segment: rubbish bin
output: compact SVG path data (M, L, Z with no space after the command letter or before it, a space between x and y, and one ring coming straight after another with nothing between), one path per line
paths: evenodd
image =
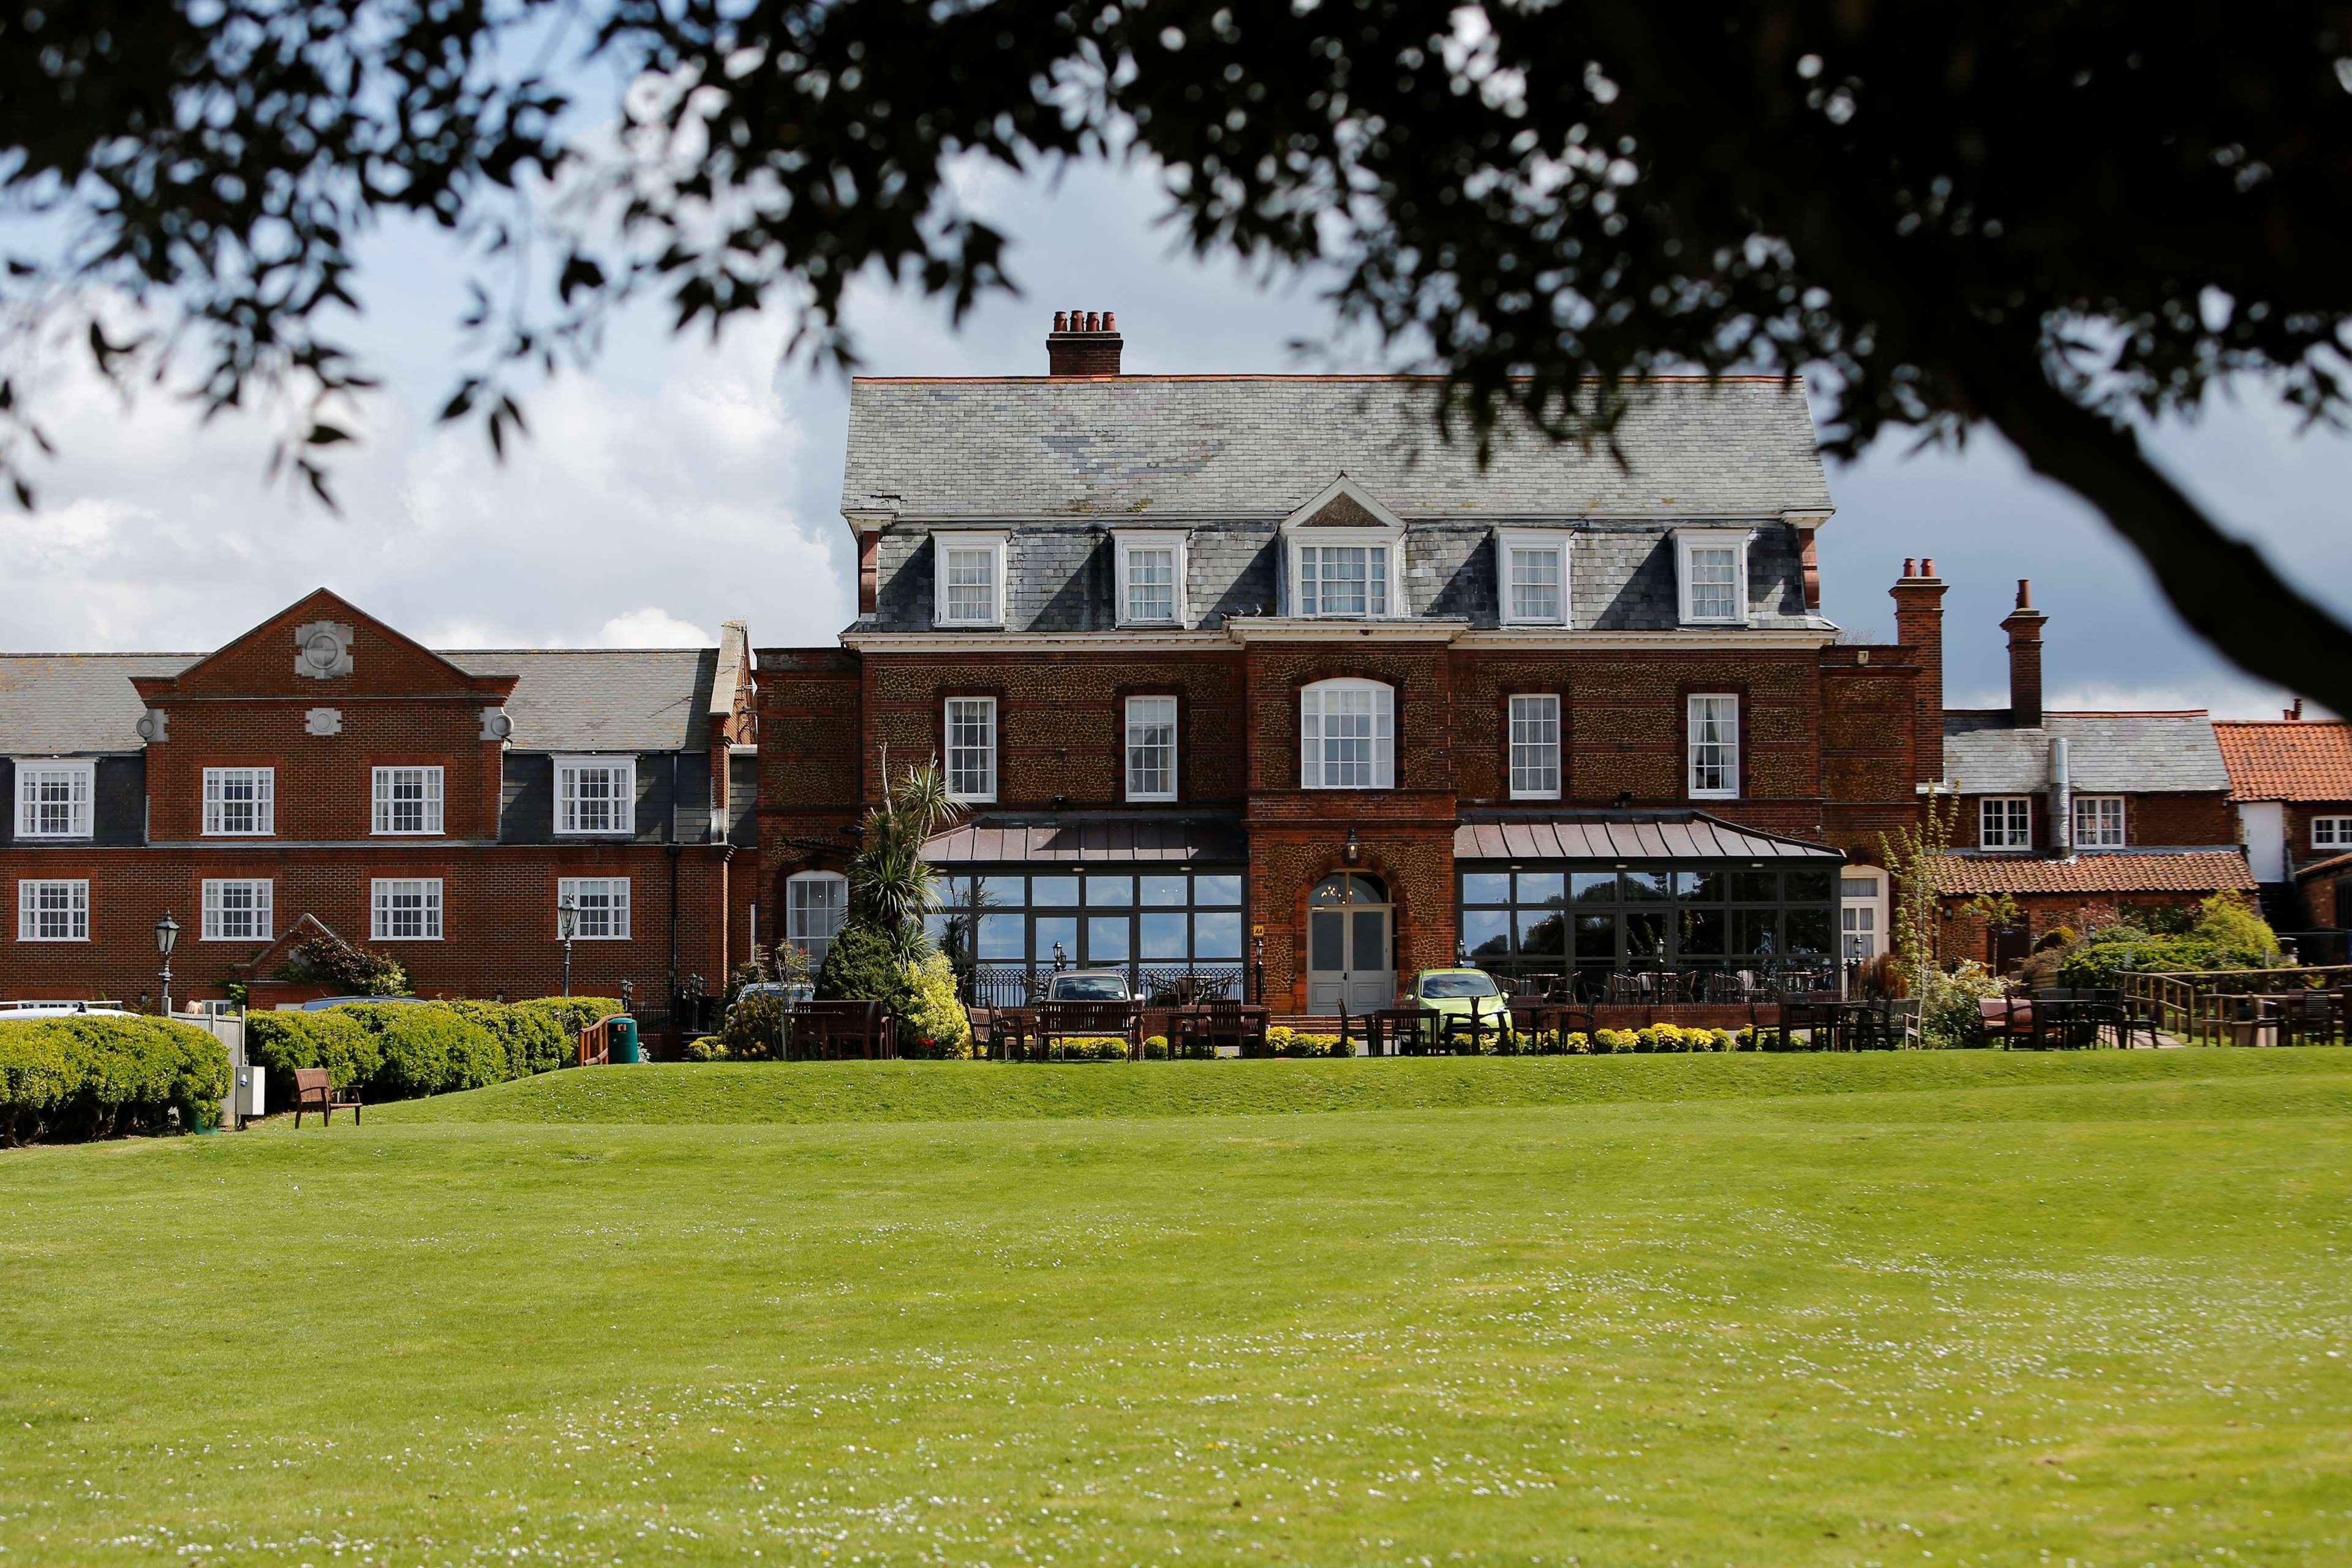
M625 1015L613 1017L610 1021L612 1038L610 1059L614 1064L638 1064L642 1060L636 1022L633 1017Z

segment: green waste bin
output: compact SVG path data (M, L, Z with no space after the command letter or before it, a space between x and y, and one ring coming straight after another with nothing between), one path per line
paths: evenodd
M639 1064L642 1059L636 1021L632 1017L625 1015L613 1017L610 1022L613 1037L610 1059L614 1064Z

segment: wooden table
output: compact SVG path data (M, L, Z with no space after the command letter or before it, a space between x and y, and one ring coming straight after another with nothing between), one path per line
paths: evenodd
M1414 1006L1377 1009L1361 1015L1366 1029L1367 1050L1370 1055L1424 1054L1437 1043L1443 1029L1443 1016L1435 1009ZM1422 1048L1410 1052L1402 1048L1409 1041Z

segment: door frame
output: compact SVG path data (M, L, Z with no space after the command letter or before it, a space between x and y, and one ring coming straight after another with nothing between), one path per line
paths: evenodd
M1307 1013L1370 1011L1350 1002L1349 993L1361 982L1357 977L1377 974L1380 995L1375 1005L1387 1006L1396 995L1397 904L1388 878L1378 872L1340 866L1318 876L1307 888L1301 974ZM1377 971L1359 971L1349 961L1355 953L1355 915L1378 911L1382 921L1382 968ZM1339 920L1342 967L1335 971L1314 966L1314 930L1317 915L1330 915ZM1334 877L1349 878L1346 900L1334 905L1314 902L1314 890ZM1362 878L1380 886L1386 897L1379 901L1356 901L1352 879ZM1318 1007L1317 988L1335 984L1326 976L1337 976L1338 1004L1328 1008Z

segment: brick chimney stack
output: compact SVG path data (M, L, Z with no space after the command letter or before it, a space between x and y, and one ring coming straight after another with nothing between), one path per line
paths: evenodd
M1114 311L1056 311L1047 341L1050 376L1118 376L1120 373L1122 340L1116 328Z
M1896 641L1912 651L1920 670L1914 695L1915 765L1918 783L1941 784L1944 775L1942 635L1942 602L1948 585L1937 576L1933 558L1916 563L1906 557L1901 578L1889 591L1895 603Z
M2011 707L2012 725L2021 728L2040 728L2043 721L2042 630L2048 616L2031 605L2030 580L2020 579L2015 607L2000 624L2009 634Z

